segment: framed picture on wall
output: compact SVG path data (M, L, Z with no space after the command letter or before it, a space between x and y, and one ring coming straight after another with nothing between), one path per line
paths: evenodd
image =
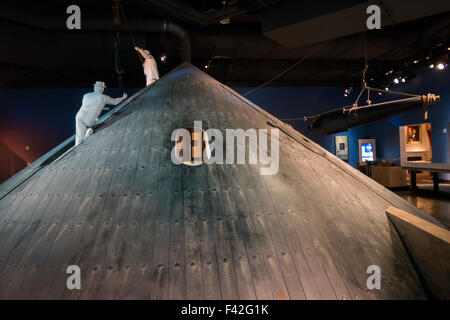
M348 162L349 158L348 140L348 136L335 136L335 155L341 159Z
M406 138L407 144L411 144L415 143L420 144L421 142L421 126L419 125L411 125L407 126L406 134L407 136Z

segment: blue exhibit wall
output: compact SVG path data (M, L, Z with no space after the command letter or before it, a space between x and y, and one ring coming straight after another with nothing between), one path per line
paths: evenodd
M431 106L428 116L428 120L424 120L424 112L419 109L356 127L344 132L331 135L325 135L315 131L309 131L306 124L303 120L295 121L284 120L296 129L334 154L334 135L347 135L349 142L349 162L353 167L359 161L358 144L358 139L371 138L376 139L378 160L383 159L400 163L399 127L405 125L426 122L430 122L432 126L432 148L433 162L449 163L448 132L443 134L443 129L448 128L450 121L450 70L440 71L423 68L417 72L417 76L403 84L393 86L392 90L418 94L436 93L441 96L440 102ZM290 118L316 114L323 111L353 104L361 88L354 88L349 97L344 97L342 87L264 87L246 96L250 100L278 118ZM380 96L371 92L372 103L380 102L404 97L389 94ZM237 92L244 94L253 88L247 87L233 87ZM442 179L450 180L450 174L440 174ZM368 98L365 93L361 98L362 102Z

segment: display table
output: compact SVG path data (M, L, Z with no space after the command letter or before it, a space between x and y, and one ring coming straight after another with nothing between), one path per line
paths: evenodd
M376 181L382 185L386 187L403 187L407 186L406 175L406 171L399 166L371 166L371 178Z
M407 169L411 171L411 185L413 190L417 190L416 179L416 173L422 171L427 171L432 173L433 177L433 190L438 193L439 189L439 172L446 173L450 173L450 163L437 163L415 162L408 162L404 164L403 163L402 168Z

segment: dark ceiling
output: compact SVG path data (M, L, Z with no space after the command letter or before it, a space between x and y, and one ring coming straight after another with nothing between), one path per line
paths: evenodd
M164 74L190 55L191 62L209 73L218 80L229 85L257 86L275 77L302 59L295 67L272 82L271 85L359 85L366 54L369 64L368 77L379 86L389 71L415 73L410 66L414 60L432 58L445 54L450 23L449 1L442 1L442 7L434 0L426 1L435 11L420 12L406 1L398 1L398 7L384 6L382 30L350 30L345 21L339 21L339 13L350 8L367 5L366 1L350 0L335 1L277 0L236 0L232 1L180 0L122 0L121 4L126 20L122 17L120 25L120 59L124 74L124 87L140 87L145 83L140 62L134 50L131 38L140 46L148 48L158 61L160 73ZM116 35L113 20L113 0L81 0L8 1L2 0L0 6L0 87L86 87L96 80L106 81L110 86L116 86L114 41ZM66 8L74 3L81 8L81 30L67 30L66 25ZM315 29L306 29L310 20L315 24ZM310 43L313 38L321 38L321 43ZM301 45L287 48L285 42ZM164 63L160 59L162 54L168 58Z

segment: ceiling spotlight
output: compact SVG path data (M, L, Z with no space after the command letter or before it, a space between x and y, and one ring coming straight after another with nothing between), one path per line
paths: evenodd
M405 80L407 79L403 78L401 79L402 83L405 83L407 81Z
M343 94L345 95L343 96L348 97L348 94L346 93Z
M397 78L396 78L392 81L396 84L400 83L399 82L399 79Z
M431 69L435 68L434 67L434 64L430 64L429 67Z
M385 87L385 90L388 91L389 91L389 87Z
M225 18L219 21L219 23L223 25L229 24L230 22L230 18Z
M380 92L378 92L378 95L382 95L382 93Z
M418 60L413 60L413 63L416 64L420 61L417 59Z
M205 64L204 67L206 69L210 68L209 67L209 64Z
M160 60L163 62L165 62L167 58L166 55L161 55Z
M442 63L438 63L440 64L436 64L438 65L436 66L438 70L443 70L445 67L446 66Z

